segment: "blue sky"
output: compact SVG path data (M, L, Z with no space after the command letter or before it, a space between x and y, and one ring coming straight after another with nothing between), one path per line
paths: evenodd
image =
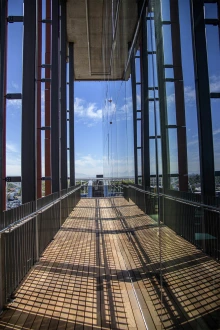
M102 134L102 113L104 94L104 84L100 82L75 82L75 146L76 168L76 174L94 175L103 173L103 157ZM7 166L7 175L21 175L21 100L7 101ZM21 93L22 87L22 41L23 27L22 23L14 23L8 25L8 36L9 40L8 47L8 72L7 93L12 92ZM23 7L21 0L9 0L9 15L22 15ZM42 84L42 127L44 124L44 84ZM44 56L45 48L43 43L42 61L44 64ZM42 133L42 148L43 146L44 133ZM45 74L42 69L42 76ZM42 159L43 165L44 167L44 159ZM44 174L44 169L41 173Z
M130 80L126 82L75 82L75 143L76 171L78 175L84 174L90 176L103 173L103 163L104 165L104 173L109 176L133 175L132 117L131 87ZM197 119L195 93L195 82L192 51L191 32L189 23L190 17L189 0L179 1L183 72L184 78L184 88L186 116L188 163L189 173L199 173L199 156ZM20 175L21 155L21 101L17 100L7 101L7 175ZM7 92L21 92L22 80L22 40L23 28L22 23L9 24L8 65L8 75ZM218 28L210 25L206 30L208 50L210 85L210 90L214 92L220 92L220 72L219 49ZM216 99L211 101L212 107L213 129L215 159L215 170L220 170L220 101ZM175 98L173 85L168 83L167 90L168 120L170 124L175 124ZM170 162L171 172L177 172L177 147L175 131L170 131ZM171 65L170 26L164 26L165 63ZM9 15L22 15L22 0L9 0ZM205 4L205 17L210 18L216 18L216 4ZM169 0L163 0L163 14L165 20L169 20L169 13L168 8ZM155 156L154 147L151 142L151 172L155 173ZM44 87L42 83L42 119L44 114ZM150 108L151 132L153 129L153 116ZM166 71L167 76L173 76L170 69ZM42 55L44 60L44 44Z

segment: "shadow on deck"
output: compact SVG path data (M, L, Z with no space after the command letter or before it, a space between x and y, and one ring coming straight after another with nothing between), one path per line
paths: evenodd
M175 234L172 230L165 226L157 227L156 223L132 203L128 203L124 198L82 199L67 219L58 233L44 252L39 261L29 273L15 293L15 300L9 304L0 319L0 329L145 329L147 324L148 329L220 329L220 323L220 265L191 244Z

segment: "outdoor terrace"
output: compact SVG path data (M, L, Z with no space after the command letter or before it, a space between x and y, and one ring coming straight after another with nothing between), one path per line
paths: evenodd
M157 223L144 213L132 202L120 197L114 198L101 198L81 199L65 221L53 240L42 254L39 261L29 272L14 294L14 298L7 306L0 318L0 329L154 329L218 329L220 324L219 302L220 296L219 284L220 278L220 265L167 227L162 225L158 228Z

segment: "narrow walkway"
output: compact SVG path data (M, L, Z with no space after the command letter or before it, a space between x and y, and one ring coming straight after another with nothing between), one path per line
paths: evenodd
M0 318L0 329L134 329L146 329L146 322L149 329L220 329L220 291L219 287L220 279L220 265L205 255L165 226L159 230L154 221L144 214L132 202L128 203L124 198L96 199L82 199L68 218L59 232L41 257L39 263L32 269L15 294L16 298L8 307ZM159 273L162 264L163 278Z

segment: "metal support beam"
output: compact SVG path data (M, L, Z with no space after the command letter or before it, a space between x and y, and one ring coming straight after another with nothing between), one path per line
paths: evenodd
M37 33L38 39L38 43L37 41L38 47L37 52L38 64L37 69L38 67L37 78L38 78L37 83L37 127L41 127L41 75L42 53L42 21L41 23L42 17L42 0L38 0L37 6L38 8L38 35ZM37 130L37 197L38 199L42 197L42 184L41 179L42 173L42 168L41 163L42 165L41 156L41 130Z
M70 169L70 186L74 186L75 184L75 153L74 132L74 45L73 43L69 43L69 144L70 150L69 154L71 156L69 157L70 163L69 167Z
M51 77L51 24L47 23L45 29L46 29L45 48L45 80L46 78L45 85L45 127L50 127L51 123L51 83L48 79L52 78ZM49 130L45 130L45 176L51 177L51 133ZM51 0L46 0L46 18L47 20L51 20ZM45 184L45 196L49 195L52 191L51 186L51 181L46 181Z
M4 180L6 174L6 98L4 97L6 93L7 69L6 61L7 57L7 7L8 1L5 0L0 2L0 176L0 211L5 210L6 205L5 198L6 192L5 194L6 184Z
M66 56L67 58L66 49L67 45L66 30L66 0L61 0L61 28L60 32L61 42L61 56L60 71L61 69L60 76L60 89L61 93L60 112L61 124L60 122L61 128L61 189L67 189L67 116L66 93Z
M207 51L204 15L204 1L198 0L192 0L191 5L191 17L193 25L193 46L195 65L195 80L197 104L198 129L199 139L200 162L201 188L202 197L204 200L204 196L215 196L215 186L214 165L213 138L212 125L211 108L209 84L208 66Z
M171 28L172 49L173 59L174 82L175 92L176 121L177 125L177 134L178 156L179 182L179 191L188 191L188 174L187 151L186 126L185 117L184 85L183 80L182 63L181 52L180 33L179 12L179 8L178 1L174 0L170 0L170 6Z
M142 183L144 191L148 187L150 187L150 159L149 136L149 113L148 90L148 63L147 40L147 30L146 17L146 13L147 12L143 11L142 18L142 33L141 56L141 63L142 79L141 77L142 83L142 94L141 92L142 98L142 135L143 139L142 141L143 151L142 155L143 161L142 172L143 170L143 178Z
M134 144L134 164L135 180L135 184L138 184L138 169L137 150L137 116L136 112L137 108L136 91L136 80L135 65L135 61L134 50L130 60L131 70L131 78L132 92L133 110L133 126Z
M52 192L56 192L60 191L60 179L59 181L60 174L59 167L60 169L59 145L59 138L60 134L59 123L59 63L58 59L59 47L59 0L53 0L52 5L52 53L51 84L51 110L52 108L51 115L51 159L52 181Z
M158 91L160 102L160 115L161 135L161 139L162 161L163 181L163 185L164 191L170 187L170 180L168 174L170 174L169 165L169 151L168 136L166 127L167 123L167 111L166 90L164 80L165 80L164 63L163 39L162 32L161 6L161 0L155 0L154 12L155 14L155 27L156 45L157 61L158 83Z
M22 189L22 203L26 203L31 201L35 201L36 197L36 147L35 143L36 135L36 108L35 104L36 78L35 76L36 72L36 22L36 0L30 1L24 0L24 21L23 54L23 74L22 97L22 153L21 157Z
M6 302L6 289L5 268L5 234L0 234L0 312L2 311L4 306Z

